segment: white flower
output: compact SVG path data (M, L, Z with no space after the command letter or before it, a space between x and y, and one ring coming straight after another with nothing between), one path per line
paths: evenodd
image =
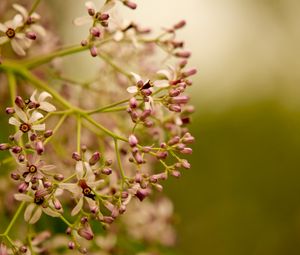
M18 32L17 33L17 28L21 27L23 24L23 17L19 14L17 14L13 19L8 21L4 23L0 23L0 31L4 33L5 33L5 35L0 37L0 45L1 45L7 42L10 42L13 50L19 55L23 56L26 55L25 50L26 49L30 46L31 42L31 40L26 37L24 33Z
M42 194L43 190L39 189L41 190L36 191L34 197L30 196L31 195L21 194L19 193L14 195L15 199L19 201L24 201L29 203L25 210L24 214L24 218L29 224L33 224L37 222L40 218L43 212L48 215L52 217L59 217L60 213L55 209L52 203L50 203L51 201L46 205L46 201L49 196L49 194L45 195L46 196L41 195L37 195L38 193Z
M73 209L71 213L72 217L73 216L79 213L83 206L84 200L87 202L90 209L93 210L97 207L97 204L95 200L95 195L94 193L96 189L99 185L100 184L104 182L104 180L100 180L96 181L95 176L90 166L87 162L79 161L77 161L76 164L75 171L76 169L77 179L78 181L75 183L63 183L59 184L59 187L66 190L70 191L79 200L77 204Z
M40 15L34 12L29 16L29 14L27 10L22 6L18 4L13 4L13 8L17 11L22 15L24 21L26 22L31 20L35 22L34 23L29 22L29 31L32 31L42 36L46 36L46 32L44 28L42 26L35 23L36 21L40 19Z
M29 183L33 178L36 179L41 179L46 175L51 175L51 171L56 167L53 165L45 165L45 162L41 160L39 155L35 154L31 154L27 156L27 161L23 163L19 163L21 166L21 175L25 176L25 182Z
M35 90L30 98L30 101L34 103L36 107L47 112L52 112L56 110L56 107L53 105L47 102L46 101L47 98L52 98L51 94L50 94L47 92L43 92L39 95L37 99L36 100L36 95L37 91Z
M15 108L14 106L15 112L16 114L19 119L12 117L9 120L9 124L17 126L19 130L14 134L14 138L17 142L24 133L28 133L28 137L30 137L33 132L36 131L44 131L45 129L45 124L35 124L35 122L44 117L42 114L36 111L33 111L29 117L29 113L26 113L21 109L17 106Z
M77 26L81 26L89 23L93 23L94 19L96 18L95 15L97 14L96 7L94 3L90 1L86 1L88 2L85 2L85 7L86 7L89 14L90 15L87 15L76 18L73 20L73 24ZM101 9L99 12L99 13L104 12L109 10L115 5L115 1L113 0L109 1L106 1L106 3Z

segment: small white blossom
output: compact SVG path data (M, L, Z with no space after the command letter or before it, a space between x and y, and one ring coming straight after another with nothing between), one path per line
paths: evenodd
M36 106L36 108L38 108L47 112L52 112L56 110L56 107L48 102L46 102L47 97L48 98L52 98L51 94L50 94L47 92L43 92L36 98L37 91L35 90L30 98L30 101L34 103Z

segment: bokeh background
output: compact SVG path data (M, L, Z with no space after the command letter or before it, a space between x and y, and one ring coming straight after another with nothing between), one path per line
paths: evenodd
M149 1L137 0L139 7L135 12L124 10L124 14L146 25L158 28L170 25L183 18L187 20L188 26L180 33L180 37L186 41L186 45L193 53L190 64L197 67L199 71L191 91L196 110L191 128L197 140L191 160L194 168L185 172L180 179L168 182L167 191L174 201L176 213L176 226L178 230L178 255L287 255L300 254L300 88L300 0L186 0L182 1L166 0L153 0ZM72 19L84 13L83 5L85 1L63 0L54 0L47 2L55 11L57 25L65 22L66 27L56 26L64 41L71 44L82 38L78 31L85 32L85 28L76 28L76 34L71 23ZM96 71L89 67L85 70L82 65L76 73L79 77L87 76ZM67 72L74 72L73 59L66 59L65 66Z

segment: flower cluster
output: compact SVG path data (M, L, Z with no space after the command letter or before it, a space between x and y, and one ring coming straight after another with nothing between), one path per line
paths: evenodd
M176 40L176 32L185 26L184 20L163 30L161 34L154 36L150 29L142 27L134 21L122 21L112 11L118 1L133 10L138 7L135 3L125 0L106 0L101 7L86 1L87 16L74 19L74 25L89 24L88 37L77 47L68 47L21 62L17 60L4 60L0 67L0 71L6 74L12 106L5 108L12 130L7 142L0 144L0 149L7 158L2 161L13 182L7 184L7 199L20 202L19 209L15 209L15 203L10 203L8 214L17 211L0 237L0 255L13 254L62 254L72 254L76 250L83 254L159 254L164 254L157 247L165 246L170 247L175 244L176 236L172 225L173 213L172 203L162 195L163 181L173 177L178 177L191 166L186 156L193 152L191 145L195 140L188 128L194 108L190 103L190 98L186 91L192 84L190 77L196 74L196 69L188 67L189 52L183 49L184 43ZM40 17L35 12L36 5L29 11L15 3L13 7L18 13L13 20L0 25L0 29L4 34L0 39L0 45L9 41L17 54L23 55L37 34L44 35L44 29L36 23ZM98 57L101 62L101 75L90 81L82 82L66 77L54 59L89 49L92 57ZM65 235L49 224L49 217L66 225ZM15 224L22 213L29 230ZM156 54L156 49L163 49L167 58L162 62ZM132 248L128 244L133 241L142 244L143 249ZM10 236L13 227L15 231L15 241ZM160 192L157 199L152 196L156 191ZM17 95L31 94L27 99ZM20 235L21 231L27 231L27 237ZM157 62L153 63L153 56L157 57ZM51 62L46 68L40 66ZM171 59L167 65L166 60Z

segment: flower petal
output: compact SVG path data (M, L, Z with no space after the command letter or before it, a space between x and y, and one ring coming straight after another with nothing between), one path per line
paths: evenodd
M38 98L38 102L42 102L45 101L46 98L52 98L52 95L49 93L45 91L41 93Z
M26 221L28 222L31 217L32 214L34 209L35 209L36 205L33 203L29 204L26 208L24 213L24 217L25 221Z
M59 186L61 189L70 191L72 193L77 194L75 195L81 194L81 191L78 185L76 184L78 183L62 183L60 184L59 185Z
M77 26L81 26L86 24L90 22L92 22L92 18L89 16L83 16L81 17L76 18L73 20L73 24Z
M39 109L40 107L40 109L45 111L48 112L52 112L56 110L56 107L53 105L47 102L41 102L40 105Z
M105 12L111 9L115 6L116 3L115 0L112 0L110 1L101 8L101 12Z
M34 111L31 116L29 120L29 123L33 123L38 120L44 117L43 114L39 113L41 112Z
M36 102L36 97L35 97L37 93L37 89L36 91L35 89L30 98L30 101L35 102Z
M131 93L132 94L139 92L138 91L137 87L135 86L131 86L127 88L127 92Z
M60 213L56 211L55 210L50 208L51 207L45 207L47 208L42 208L42 211L46 214L52 217L59 217L60 215Z
M14 139L15 141L19 141L19 140L23 134L23 132L19 130L14 134Z
M169 81L167 80L157 80L153 82L154 86L160 88L164 88L169 87Z
M12 39L11 41L11 45L15 53L21 56L25 56L26 54L25 50L23 49L21 45L16 39Z
M33 202L33 198L31 196L24 194L18 193L14 195L14 198L19 201L32 202Z
M75 169L77 176L78 179L81 179L84 175L83 162L81 161L77 161L76 164Z
M21 124L21 122L14 117L10 117L9 120L9 124L14 125L19 127Z
M40 218L42 214L42 210L41 206L37 206L37 207L33 214L32 215L31 219L29 220L29 224L35 224Z
M45 129L45 124L36 124L38 125L33 125L32 128L32 130L40 131L44 131Z
M32 24L30 28L31 28L31 30L35 32L39 35L43 37L45 37L47 33L45 29L41 25L33 24Z
M12 21L13 23L13 29L14 29L22 25L23 19L22 15L18 14L16 15L15 15Z
M142 80L141 76L133 72L131 72L131 74L135 80L136 82L137 83Z
M12 5L14 9L20 13L24 18L25 19L27 19L28 15L28 13L26 9L22 6L18 4L14 4Z
M168 70L161 70L157 71L157 74L163 77L165 77L169 80L172 80L173 78L171 72Z
M94 9L95 11L96 7L95 5L92 1L88 1L86 2L85 3L85 7L88 9Z
M6 36L1 36L0 39L0 45L1 45L9 41L9 38ZM1 29L0 28L0 30L1 30Z
M28 122L28 118L24 111L20 108L17 106L15 107L14 108L16 114L22 121L26 123Z
M83 204L83 197L81 197L77 204L73 209L71 213L72 217L73 216L79 213L79 212L82 208Z
M7 26L6 26L2 23L0 23L0 31L5 33L7 30L8 29Z

